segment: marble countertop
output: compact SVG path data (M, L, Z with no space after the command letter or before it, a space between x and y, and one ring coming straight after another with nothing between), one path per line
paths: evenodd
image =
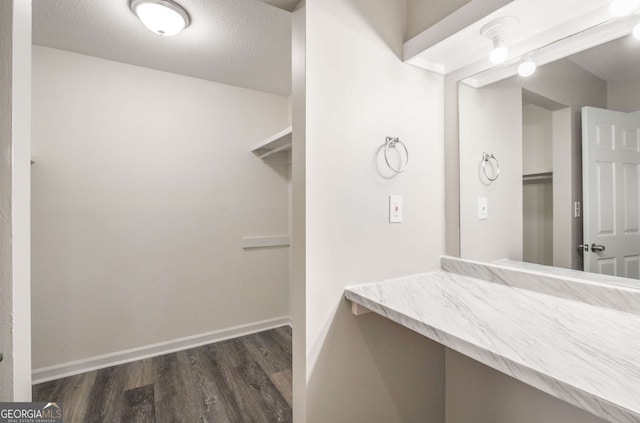
M608 307L618 311L640 314L640 287L636 281L635 288L618 283L613 284L609 282L612 278L617 282L621 279L609 276L585 272L555 268L535 264L503 260L498 262L488 263L443 256L441 260L441 270L448 272L518 288L598 306ZM630 278L628 283L634 283Z
M582 271L562 268L519 261L504 259L493 263L502 266L525 270L539 271L554 275L573 278L579 278L585 281L615 285L623 287L636 288L640 288L640 280Z
M439 271L346 288L346 298L442 344L547 393L612 422L640 422L640 316L612 309L447 272Z

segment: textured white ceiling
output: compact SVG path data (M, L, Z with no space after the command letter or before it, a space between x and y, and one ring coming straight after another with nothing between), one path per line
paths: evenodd
M639 73L640 65L640 41L630 36L626 36L592 48L568 57L572 61L593 74L606 81L610 81L623 80L629 78L637 78Z
M33 0L33 44L51 47L136 65L288 96L291 91L291 13L263 2L275 2L280 7L291 6L292 0L177 0L191 15L192 24L181 33L172 37L161 37L146 29L129 9L129 0Z

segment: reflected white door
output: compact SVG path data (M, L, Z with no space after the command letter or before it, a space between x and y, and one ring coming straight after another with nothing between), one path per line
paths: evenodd
M594 272L631 278L640 279L640 113L625 113L585 106L582 110L583 162L584 243L589 245L589 252L585 251L584 270Z

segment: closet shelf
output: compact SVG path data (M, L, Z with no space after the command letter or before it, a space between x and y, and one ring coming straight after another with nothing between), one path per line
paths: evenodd
M266 158L279 153L287 154L287 152L291 151L292 145L292 127L289 127L267 138L252 148L251 151L257 156L262 159Z

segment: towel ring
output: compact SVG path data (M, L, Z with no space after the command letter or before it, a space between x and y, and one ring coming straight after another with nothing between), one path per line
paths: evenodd
M406 145L397 138L390 137L386 137L385 140L384 156L387 166L393 171L397 173L401 173L405 171L408 165L409 158L409 154ZM390 163L388 156L388 148L396 148L397 143L401 145L405 152L406 160L403 166L397 169L393 167Z
M486 153L483 152L482 161L482 169L484 174L490 182L491 181L495 181L498 177L500 173L500 166L498 161L494 154ZM495 164L495 174L492 178L487 172L487 170L485 166L487 162L491 161L489 160L494 160Z

